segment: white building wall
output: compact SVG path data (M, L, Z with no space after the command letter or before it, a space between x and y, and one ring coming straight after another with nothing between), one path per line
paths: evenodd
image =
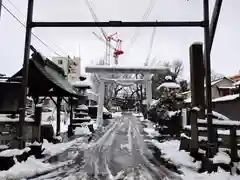
M81 67L81 58L79 57L72 57L74 58L67 57L63 57L59 56L57 57L52 57L52 61L64 70L65 74L68 78L68 80L70 83L78 80L79 77L81 72L80 73ZM71 68L69 68L70 66ZM70 71L68 70L70 69Z

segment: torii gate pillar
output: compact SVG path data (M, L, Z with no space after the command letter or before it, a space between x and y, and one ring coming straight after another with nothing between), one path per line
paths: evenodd
M151 75L149 74L145 74L144 76L146 87L146 95L147 107L150 107L150 105L152 101L152 84Z
M98 101L97 116L97 125L98 127L102 125L103 119L103 111L104 103L105 85L105 81L102 79L100 79L100 83L98 91L99 92Z

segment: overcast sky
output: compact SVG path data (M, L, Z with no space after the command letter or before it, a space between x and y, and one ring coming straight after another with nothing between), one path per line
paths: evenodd
M100 28L37 28L33 31L38 37L48 45L50 49L45 46L33 37L32 44L46 56L56 56L55 52L62 55L81 56L82 60L82 68L104 56L105 44L96 38L91 32L95 32L100 35ZM211 56L212 58L212 67L216 72L228 75L235 75L240 69L239 51L240 33L240 0L224 0ZM189 46L194 42L203 41L203 29L199 28L157 28L151 58L156 56L157 60L170 61L177 59L183 60L185 66L183 77L188 79L189 75ZM3 8L0 20L0 73L11 75L19 69L22 65L25 33L25 29ZM34 20L45 21L94 21L86 5L84 0L35 0L34 11ZM150 0L91 0L95 13L100 21L118 20L127 21L137 21L141 20ZM148 20L170 21L177 20L202 20L202 0L157 0ZM138 28L141 33L129 51L130 42L137 28L104 28L108 33L118 32L123 42L123 50L127 53L119 58L119 63L125 65L142 65L146 59L149 49L150 40L153 28ZM25 22L27 0L10 0L19 10L18 12L8 0L3 0L3 4L13 12L21 21ZM215 0L211 0L211 9Z

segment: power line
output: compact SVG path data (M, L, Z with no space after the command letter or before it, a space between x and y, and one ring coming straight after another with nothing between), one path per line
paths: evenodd
M26 25L16 16L3 4L2 5L2 6L15 20L25 28L26 28ZM56 55L61 56L60 54L55 51L44 42L35 34L32 32L31 34L40 42L51 51L56 54Z
M156 3L156 0L151 0L148 5L146 10L143 16L141 21L147 20L153 9ZM130 51L134 43L134 41L135 43L140 34L140 29L138 28L136 28L133 36L130 42L130 45L128 49L128 53ZM126 52L125 55L126 57Z
M10 4L20 13L23 18L27 17L26 16L12 1L8 0L7 0L9 3ZM57 44L55 41L55 40L52 39L52 42L54 46L58 48L61 52L67 56L68 56L68 53L67 53L58 45Z
M151 37L150 43L149 50L146 60L145 65L148 66L149 60L152 50L154 42L156 31L156 27L154 27L153 30Z

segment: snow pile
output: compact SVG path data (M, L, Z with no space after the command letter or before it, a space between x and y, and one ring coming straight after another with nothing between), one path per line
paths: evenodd
M143 117L143 114L141 113L132 113L133 116L138 117L138 118Z
M161 150L164 159L169 160L174 164L178 166L182 166L191 168L196 170L200 168L201 164L200 162L193 162L194 160L190 155L189 157L189 153L183 150L179 151L180 141L176 140L166 141L162 143L161 143L156 140L152 140L152 144Z
M230 173L225 171L220 168L218 168L218 170L219 171L208 174L207 172L205 173L201 173L201 174L196 171L200 168L201 164L201 162L193 162L193 158L190 156L188 152L181 150L182 151L177 150L179 149L180 141L176 140L166 141L162 143L161 143L156 140L152 140L152 144L161 150L164 159L168 160L174 164L178 166L183 174L181 175L183 180L195 180L193 179L202 180L236 180L240 179L240 176L234 175L230 175ZM212 159L214 163L224 163L229 164L231 160L229 156L225 153L224 152L220 152Z
M158 134L160 133L153 128L148 128L150 127L146 128L143 129L145 133L147 133L149 137L154 137L160 135Z
M6 171L0 171L0 178L1 180L14 179L20 179L32 177L32 176L43 173L48 172L64 165L69 163L69 161L62 163L57 164L59 165L52 165L48 163L43 163L43 160L38 160L31 156L24 162L19 163L16 159L15 161L15 165L8 170ZM65 143L54 144L50 143L45 140L44 141L42 145L43 148L45 148L43 154L48 155L50 157L63 152L67 150L69 148L74 144L78 143L79 141L83 142L81 138L79 138L72 141ZM24 152L26 152L30 150L28 147L22 150L16 149L14 149L7 150L0 152L0 156L4 156L6 157L20 155ZM37 145L39 144L35 143L33 144Z
M6 180L10 179L15 180L13 179L18 180L26 178L29 178L38 174L41 174L45 172L49 172L50 171L58 168L64 166L64 165L70 163L68 162L60 163L57 165L52 165L48 163L42 163L41 161L37 160L33 157L29 157L27 160L27 161L20 163L17 162L14 166L7 171L0 171L0 179L2 180Z
M122 113L120 112L114 112L116 113L112 113L112 117L115 118L123 116L122 115Z
M49 170L49 169L53 167L49 164L43 163L39 161L38 161L34 158L33 157L29 157L27 161L21 163L17 163L11 168L7 171L1 171L0 174L0 179L21 179L27 177L33 176L36 174L44 172Z
M91 135L92 134L89 129L89 128L85 126L86 127L76 127L75 131L74 132L75 135Z
M182 178L185 180L239 180L239 176L233 175L232 177L229 172L226 172L220 168L219 167L218 172L214 172L210 174L206 173L204 173L200 174L193 171L187 168L182 168L181 170L183 173Z
M75 140L64 143L53 144L48 142L47 140L44 140L42 147L45 149L43 153L43 154L53 156L57 154L61 153L65 151L69 148L75 143L78 141L82 140L82 138L77 138L79 139L75 139Z
M88 127L88 125L93 125L94 130L98 129L97 128L97 124L96 121L92 120L93 121L81 123L81 126L83 127L77 127L75 128L74 133L76 135L91 135L92 133L92 131L91 133Z
M231 159L227 153L223 152L218 152L212 159L213 163L216 163L214 164L219 163L230 164L231 160Z

